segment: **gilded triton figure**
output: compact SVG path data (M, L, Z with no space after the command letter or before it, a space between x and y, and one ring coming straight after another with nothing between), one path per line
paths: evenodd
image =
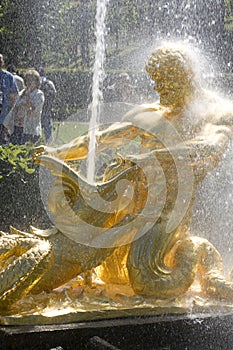
M203 295L233 301L233 283L224 277L222 259L216 248L206 239L191 235L190 230L190 221L197 188L207 174L217 166L232 136L233 114L232 103L209 91L205 90L199 85L191 57L188 52L177 44L166 44L155 49L150 56L146 65L146 70L155 83L155 89L160 97L159 101L137 107L124 116L122 121L97 132L97 152L124 145L135 139L140 148L138 154L133 155L119 156L114 164L107 166L101 183L90 184L68 163L73 160L81 160L87 158L89 141L88 135L84 135L63 146L56 148L42 146L37 149L34 156L35 162L47 167L55 177L51 187L48 199L48 206L54 218L55 227L44 231L33 228L31 233L24 233L12 228L10 233L2 233L0 239L1 272L0 279L0 310L8 308L15 302L29 293L49 292L67 282L79 274L95 269L95 273L107 284L129 285L137 295L159 299L173 298L184 294L192 284L197 274ZM124 186L118 186L124 180Z

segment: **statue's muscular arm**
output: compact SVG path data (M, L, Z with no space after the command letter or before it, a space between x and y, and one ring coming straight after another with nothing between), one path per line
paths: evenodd
M115 148L119 146L127 143L134 139L138 136L145 136L146 132L138 127L130 123L115 123L106 129L102 131L98 131L96 134L97 146L97 152L100 152L108 148ZM36 150L34 155L35 159L42 154L53 156L58 158L62 160L78 160L85 159L88 155L89 140L89 136L90 135L86 134L73 140L69 143L57 148L54 148L46 146L39 146ZM148 132L148 137L152 137L151 136Z
M126 158L134 162L146 162L150 161L151 157L156 157L161 164L169 163L175 161L183 161L187 166L191 166L194 170L196 175L203 177L208 172L215 168L221 158L224 151L225 151L232 136L233 118L231 125L229 122L225 123L222 119L220 123L206 123L199 132L192 138L170 147L157 149L150 152L138 155L133 155Z
M142 160L148 162L151 156L155 157L162 162L171 161L171 158L184 157L186 163L197 170L211 171L217 164L222 154L225 150L232 136L233 118L219 118L213 122L206 123L195 137L168 148L161 148L144 154L129 156L129 159L136 162ZM109 148L114 148L127 143L139 136L143 138L153 138L153 135L147 132L134 124L125 122L126 123L117 123L113 124L104 130L98 131L96 135L97 143L97 153ZM85 159L88 155L89 139L89 135L86 134L73 140L69 143L57 148L53 148L46 146L38 147L35 153L35 158L41 154L44 154L56 157L62 160L78 160Z
M232 126L224 124L219 125L215 123L207 123L197 135L189 140L187 140L174 146L170 148L164 148L150 152L151 155L145 154L145 158L152 155L156 157L161 163L165 162L169 162L173 159L179 159L184 161L187 166L191 166L195 172L196 176L203 178L206 174L208 172L214 169L218 163L227 147L232 136ZM133 162L134 159L130 157ZM143 155L140 156L143 158Z

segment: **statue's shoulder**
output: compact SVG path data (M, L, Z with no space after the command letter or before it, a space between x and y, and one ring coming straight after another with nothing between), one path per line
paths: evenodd
M144 104L139 105L132 109L123 116L122 121L126 122L130 122L133 123L137 120L143 119L146 115L153 114L153 119L156 120L160 119L163 117L163 113L161 110L161 105L158 103L160 102L154 102L156 103Z
M131 113L137 114L146 111L159 111L161 109L161 105L160 105L159 101L157 101L153 103L145 103L138 105L137 105L133 108L127 113L125 114L127 115Z
M152 104L144 104L137 107L132 110L126 114L122 120L124 122L129 122L136 126L149 132L153 134L159 129L163 127L164 125L164 115L165 109L158 103L154 103Z

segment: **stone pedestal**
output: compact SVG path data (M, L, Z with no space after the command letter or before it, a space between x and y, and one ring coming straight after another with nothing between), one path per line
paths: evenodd
M93 349L103 349L122 350L127 349L138 350L166 350L170 349L185 350L200 350L211 349L232 350L233 346L233 314L212 316L208 315L192 315L185 314L181 315L171 315L151 316L129 317L96 321L82 322L58 325L22 326L0 326L0 350L47 350L54 349L58 350Z

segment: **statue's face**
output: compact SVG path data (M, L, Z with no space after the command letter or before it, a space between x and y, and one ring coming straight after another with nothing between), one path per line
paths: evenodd
M172 51L160 49L153 53L147 64L147 70L151 77L155 83L155 90L159 93L160 97L160 103L165 106L182 106L185 104L187 97L192 94L192 83L193 73L189 66L188 59L184 56L178 51Z
M159 93L160 97L160 101L163 105L167 106L184 104L185 97L190 90L190 77L189 73L185 72L185 70L175 65L171 67L172 66L167 66L159 65L158 69L153 76L153 79L155 83L155 90Z

